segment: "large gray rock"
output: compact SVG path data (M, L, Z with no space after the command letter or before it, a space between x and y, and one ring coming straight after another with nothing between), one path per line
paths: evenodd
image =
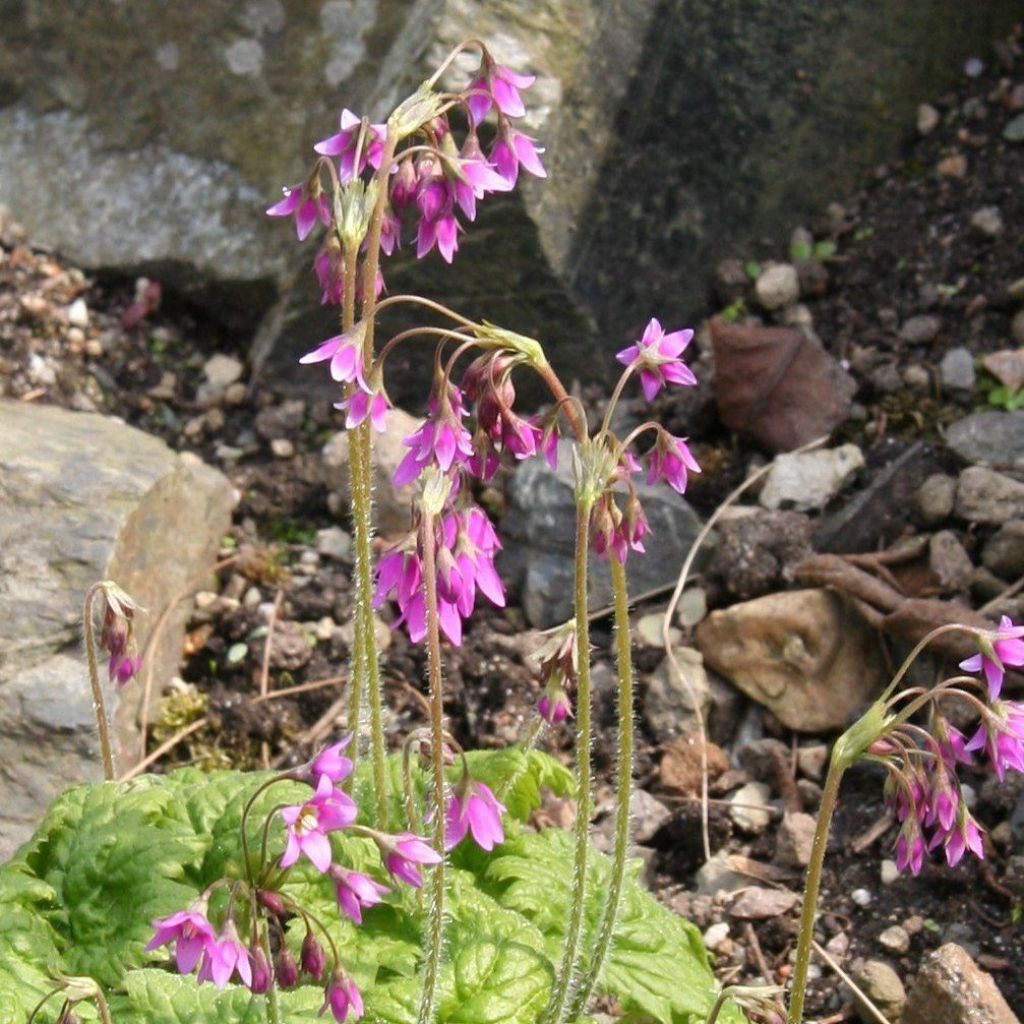
M558 472L552 472L543 459L535 458L518 465L508 486L509 507L500 525L504 548L500 563L501 572L519 598L530 624L544 629L570 618L573 612L575 516L570 444L560 442ZM646 554L633 553L627 563L627 575L632 595L674 582L701 524L698 516L685 500L667 486L638 483L636 489L652 531L644 539ZM588 605L595 609L611 602L610 574L604 560L592 555Z
M1004 469L1024 469L1024 409L1011 412L999 411L987 411L971 414L952 424L946 432L946 445L968 463Z
M965 950L954 943L946 943L924 960L907 1000L903 1016L904 1024L982 1024L1019 1024L1018 1019L1000 992L992 976L979 968Z
M140 620L141 643L167 603L196 584L196 576L209 568L228 524L235 494L227 479L192 456L175 454L164 443L112 418L14 402L0 402L0 815L0 861L28 837L49 802L68 785L102 777L81 629L82 601L91 583L112 578L148 611ZM141 689L137 681L117 694L109 686L107 695L115 726L116 758L121 769L138 755L136 720ZM177 604L152 655L156 694L178 669L188 604Z
M377 117L415 86L448 46L469 35L488 40L500 60L538 74L526 127L546 146L547 183L528 182L522 196L484 206L487 220L470 234L455 273L431 258L426 279L408 257L388 274L394 289L428 279L432 294L531 334L571 339L574 355L604 343L609 354L654 311L669 325L684 319L704 301L703 270L748 240L778 231L844 188L893 151L912 120L917 97L943 91L962 59L1005 30L1019 14L1015 0L966 5L954 0L913 0L896 19L881 17L871 0L795 0L791 3L703 0L668 8L652 0L220 0L192 5L42 0L5 6L0 51L0 202L9 204L30 235L86 265L143 272L188 291L218 314L254 322L287 290L291 272L307 272L310 252L298 253L290 227L262 216L281 185L297 182L308 166L312 142L332 132L342 104ZM268 318L262 355L280 334L282 366L326 335L311 286ZM600 374L604 360L577 361L577 373Z

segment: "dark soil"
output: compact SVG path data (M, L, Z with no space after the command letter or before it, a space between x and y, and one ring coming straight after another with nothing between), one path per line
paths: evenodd
M348 660L352 562L317 552L315 532L340 523L329 504L318 452L342 420L327 403L304 403L287 416L272 381L249 381L215 401L202 398L203 364L215 352L244 352L244 340L221 336L194 312L167 303L137 320L135 282L91 278L20 237L16 224L0 219L0 396L109 412L223 468L241 494L215 593L202 595L190 625L180 683L152 698L150 749L205 713L209 724L177 744L158 764L158 770L185 763L251 766L295 761L341 730L336 703ZM834 205L811 227L829 280L823 296L805 300L825 347L851 369L858 383L857 407L840 434L861 444L869 461L893 442L939 437L944 424L980 405L997 382L983 373L973 395L952 400L941 388L937 366L947 351L964 345L975 357L1011 346L1011 320L1022 305L1011 286L1024 277L1019 225L1024 224L1024 144L1005 141L1001 130L1024 109L1024 62L1017 42L986 59L989 68L934 104L941 122L926 138L909 131L902 159L880 169L858 194ZM978 818L999 837L982 864L969 858L954 871L933 863L919 876L882 884L879 863L891 855L892 829L855 851L856 842L883 817L880 778L858 771L845 784L823 887L820 939L847 968L856 957L888 959L908 984L926 951L956 940L992 973L1015 1011L1024 1015L1024 947L1017 921L1024 898L1022 867L1006 827L1020 793L976 781ZM526 657L536 643L517 607L478 613L461 648L446 651L447 708L453 733L466 746L505 745L521 737L538 697L538 682ZM705 927L730 919L725 903L691 892L700 857L698 811L692 793L657 790L659 746L641 734L636 778L671 808L673 815L652 839L648 878L666 901ZM705 471L688 495L699 512L709 513L761 455L719 425L710 388L659 399L654 413L673 433L689 435ZM762 959L775 983L786 976L796 930L796 911L745 926L737 921L717 952L720 974L736 982L759 979ZM390 736L395 744L424 720L425 654L395 630L381 654ZM716 805L711 830L715 846L769 865L775 852L775 826L760 836L743 836ZM614 695L598 688L599 803L606 805L613 758ZM807 1001L813 1015L849 1014L849 999L825 968ZM934 342L900 341L899 325L922 314L940 319ZM880 948L877 935L894 923L910 933L909 950L897 955ZM973 213L998 206L1006 229L991 237L970 224ZM257 704L266 656L270 692L328 680L325 685ZM735 753L745 701L734 702L735 719L718 738L728 756ZM601 621L594 627L598 661L610 664L611 630ZM69 324L68 310L77 297L88 304L88 326ZM788 259L785 243L737 256ZM559 756L571 758L569 738L558 732L547 740ZM640 669L652 670L661 653L639 648ZM711 602L731 600L727 590L708 579ZM950 176L950 156L966 158L963 176ZM812 814L815 779L800 790ZM794 743L769 717L763 730ZM735 767L724 780L734 788L747 778ZM548 807L548 821L565 821L565 807ZM799 890L799 872L781 880Z

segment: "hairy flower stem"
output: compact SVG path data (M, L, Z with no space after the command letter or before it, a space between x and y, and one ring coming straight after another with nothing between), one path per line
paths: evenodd
M106 781L113 781L115 777L114 766L104 695L99 676L93 620L96 595L105 589L103 582L92 585L86 593L83 616L84 636L93 702Z
M276 983L273 980L266 994L266 1010L267 1024L280 1024L280 1013L279 1009ZM259 932L260 944L268 964L272 962L272 954L269 939L269 929L264 925Z
M443 945L445 878L445 792L443 703L440 634L436 575L434 514L425 509L421 522L424 591L426 608L429 687L430 691L431 755L433 791L433 846L442 859L434 868L431 878L431 892L423 987L418 1015L418 1024L432 1024L436 1009L436 992L440 969Z
M576 765L577 769L577 816L575 826L575 849L572 885L572 903L561 961L551 999L542 1020L546 1024L561 1024L565 1019L576 973L580 937L586 900L586 883L591 809L591 748L592 744L590 654L587 583L588 567L589 525L592 501L582 495L578 498L575 549L575 617L578 649Z
M845 733L834 745L823 790L811 854L806 876L795 961L793 973L787 1024L801 1024L820 885L830 826L836 804L842 776L855 758L848 753Z
M618 706L617 800L612 872L596 945L589 967L574 997L569 1018L574 1020L582 1016L598 979L611 944L619 910L630 835L634 734L634 686L627 582L625 567L612 555L609 560L613 587L617 646Z

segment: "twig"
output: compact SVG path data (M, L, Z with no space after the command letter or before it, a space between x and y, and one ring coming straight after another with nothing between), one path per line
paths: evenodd
M987 602L978 609L978 614L987 614L1002 601L1014 596L1024 588L1024 575L1017 579L1017 580Z
M815 951L851 990L863 1004L870 1014L881 1024L891 1024L888 1020L864 992L842 968L834 958L817 942L812 939L812 946Z
M757 937L751 922L747 921L745 925L745 934L753 955L757 967L765 983L769 985L773 984L772 974L765 959Z
M707 735L703 711L700 705L700 698L688 676L681 670L675 654L671 636L671 623L697 553L714 526L725 512L747 489L768 472L772 464L768 463L753 473L727 496L710 517L692 543L682 567L662 622L662 641L673 672L681 679L693 707L700 742L701 764L701 826L704 857L706 861L711 858L709 829ZM794 455L815 449L827 440L827 434L795 450Z
M895 819L891 813L885 813L876 821L851 842L851 849L856 853L861 853L872 845L885 834L894 823Z
M265 698L268 692L270 663L274 630L284 594L283 589L278 588L267 622L267 633L264 647L259 679L259 697ZM264 739L261 744L261 757L264 768L269 770L270 764L269 742Z
M208 716L203 716L180 730L135 765L117 780L122 783L128 781L145 771L148 767L186 738L210 722Z
M345 682L347 675L343 674L274 690L256 697L252 699L251 703L256 704L277 699L295 696L304 692L308 692L336 685Z

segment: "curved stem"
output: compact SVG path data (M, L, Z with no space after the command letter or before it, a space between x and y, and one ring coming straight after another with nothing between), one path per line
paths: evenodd
M380 301L376 305L376 311L380 312L392 305L407 303L420 305L439 313L465 326L476 329L479 325L443 304L427 298L410 294L400 294L391 296Z
M626 384L634 373L637 363L633 363L627 366L617 382L607 406L600 428L595 437L595 443L599 443L608 432L613 414Z
M634 734L634 689L627 581L625 567L612 555L609 559L611 571L615 608L615 629L617 641L618 707L617 798L615 836L612 870L603 917L600 924L596 946L590 965L573 1000L569 1019L576 1019L584 1013L591 994L598 980L611 944L619 910L630 835Z
M275 814L290 805L281 803L274 806L268 813L264 821L261 843L260 856L260 878L261 882L265 881L268 873L267 855L269 836L269 829Z
M965 632L971 635L979 635L979 629L956 623L952 623L935 628L919 641L907 656L897 672L879 699L884 702L894 691L919 654L936 638L950 632Z
M98 988L95 994L97 1008L99 1012L102 1024L111 1024L111 1019L109 1007L103 994Z
M240 832L246 876L251 886L255 884L255 877L252 870L249 845L247 834L247 825L248 817L258 797L276 783L284 781L290 781L287 775L276 775L259 786L248 800L243 809L240 821Z
M577 726L576 749L577 779L577 816L575 826L575 846L571 909L561 961L549 1004L542 1018L543 1024L560 1024L564 1021L572 990L577 967L578 952L585 903L591 805L591 706L590 651L587 584L589 533L591 502L580 496L577 506L575 561L575 616L579 659L577 681Z
M569 395L561 381L551 366L546 363L533 366L545 383L559 407L563 409L578 441L584 440L587 435L586 419L576 399Z
M453 329L428 326L422 326L405 330L391 337L385 344L376 358L371 371L371 375L382 368L384 362L392 350L399 344L404 341L417 336L440 337L442 340L441 344L448 340L455 339L465 339L467 336L462 327Z
M435 1016L437 983L439 976L443 945L445 878L445 798L443 701L439 618L436 575L434 513L429 509L424 509L421 521L421 541L423 564L423 581L426 609L431 735L431 756L433 791L433 845L442 860L433 868L423 988L418 1015L418 1024L431 1024Z
M100 582L92 585L87 592L84 603L83 622L88 668L104 769L104 777L106 781L113 781L115 776L114 766L104 694L100 680L96 654L93 617L95 599L97 594L104 590L104 584Z
M267 993L266 1007L268 1024L280 1024L280 1015L277 996L277 986L273 977ZM272 962L272 956L269 939L269 930L265 925L260 930L260 944L268 965Z
M828 772L824 785L809 865L806 876L795 961L792 979L791 993L787 1024L802 1024L802 1017L821 877L831 821L834 813L841 779L850 763L843 750L843 737L840 737L833 749Z

